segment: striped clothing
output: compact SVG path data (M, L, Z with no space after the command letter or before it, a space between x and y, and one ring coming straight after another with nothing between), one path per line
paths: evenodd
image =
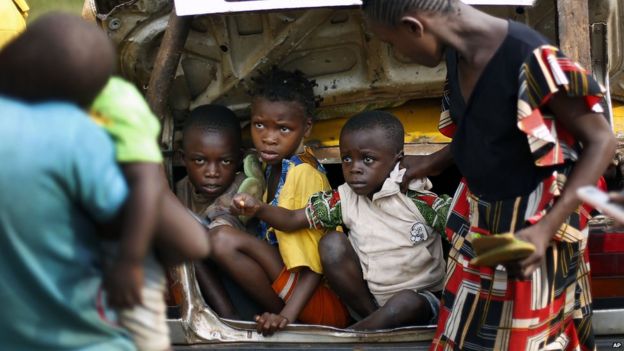
M556 123L555 118L546 114L544 107L555 93L563 89L571 97L584 97L589 107L599 112L603 89L585 70L565 57L558 49L547 45L539 45L532 48L518 67L516 77L495 77L517 82L517 116L494 116L489 118L512 118L525 139L533 163L524 166L538 169L533 174L541 177L528 192L502 198L478 195L473 191L470 179L464 178L455 195L447 223L446 233L452 246L447 263L447 273L438 326L431 350L595 350L591 321L592 314L586 228L589 211L581 206L563 223L546 252L544 261L528 281L510 280L502 265L494 268L473 266L468 263L475 255L468 234L472 232L487 235L517 231L540 220L554 204L562 189L581 148L566 130ZM459 131L457 122L468 115L452 116L450 90L444 96L440 127L442 133L452 137ZM487 81L480 85L482 90L493 89ZM498 150L503 154L511 150ZM518 49L517 55L521 55L523 50ZM482 92L475 89L475 96Z

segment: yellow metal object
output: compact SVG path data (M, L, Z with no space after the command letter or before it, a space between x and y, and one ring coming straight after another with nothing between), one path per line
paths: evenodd
M614 101L612 106L613 110L613 129L616 136L620 140L624 139L624 103L620 102Z
M403 124L405 131L405 144L415 144L448 143L450 139L442 135L438 130L438 126L440 111L440 99L423 99L411 101L399 107L387 109L387 111L393 113ZM316 145L324 147L329 147L338 146L340 131L348 117L329 119L316 122L311 135L308 141Z
M24 0L0 0L0 48L1 48L26 28L26 18L28 14L29 8L27 4Z

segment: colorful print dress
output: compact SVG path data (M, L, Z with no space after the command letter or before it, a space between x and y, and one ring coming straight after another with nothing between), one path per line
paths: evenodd
M447 263L447 272L438 325L431 350L595 350L591 321L592 314L586 228L589 215L587 209L581 206L561 226L547 251L542 264L527 281L511 280L502 265L495 268L471 266L469 262L475 255L470 241L472 232L487 235L517 231L540 220L553 205L560 193L581 149L572 137L548 112L547 103L556 92L563 91L572 97L583 97L590 108L599 113L604 90L584 69L564 56L557 48L548 45L546 40L526 26L510 21L508 35L483 72L468 102L460 95L457 73L457 53L451 50L447 57L447 87L443 99L440 129L443 134L453 137L451 148L455 161L464 177L453 199L452 210L448 218L446 232L452 246Z

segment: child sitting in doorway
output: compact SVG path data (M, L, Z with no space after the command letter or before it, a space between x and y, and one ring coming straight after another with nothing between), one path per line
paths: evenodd
M259 188L264 189L262 174L256 155L248 154L245 159L247 172L252 166L259 178L240 171L243 160L243 152L240 122L234 113L223 105L203 105L194 109L185 123L183 131L182 154L187 175L176 184L176 194L181 202L204 221L209 229L224 225L232 227L242 231L246 230L246 225L238 216L230 214L229 208L233 197L239 190L243 183L249 183L248 177L253 177ZM211 261L207 259L202 264L196 263L195 270L200 289L206 301L220 317L235 319L239 317Z
M318 251L318 243L325 230L310 228L286 232L271 228L265 224L258 239L228 226L217 227L211 238L211 244L215 245L211 258L248 292L267 312L256 317L257 332L269 335L295 321L306 323L345 327L348 322L348 313L338 297L321 282L323 272ZM300 71L288 72L274 68L257 78L251 109L251 131L253 143L266 168L267 189L264 196L267 204L294 209L304 206L309 196L320 191L328 190L330 186L322 167L309 150L303 148L303 139L311 132L315 105L313 90L314 83L306 79Z
M413 181L406 194L399 192L404 170L398 168L403 155L404 130L401 122L390 113L379 111L362 112L348 120L341 132L340 141L343 174L346 182L337 189L313 194L305 205L296 210L268 206L245 194L238 194L233 201L233 210L246 215L254 215L280 230L292 231L304 228L332 228L344 224L349 230L348 237L338 232L330 232L321 240L319 248L324 270L331 287L352 310L365 318L350 327L363 330L381 329L418 324L434 324L439 310L439 299L445 273L441 239L450 202L449 196L439 197L429 191L431 184L427 178Z

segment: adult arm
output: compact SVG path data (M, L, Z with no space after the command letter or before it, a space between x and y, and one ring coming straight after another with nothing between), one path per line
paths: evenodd
M404 156L401 166L406 169L401 186L401 190L404 194L408 190L408 186L411 180L439 174L453 164L453 159L449 144L436 152L428 155L422 155Z
M528 280L532 273L541 263L550 242L563 222L581 204L576 195L576 190L582 186L595 184L606 168L614 155L616 144L615 138L603 114L592 112L581 98L571 98L562 92L558 92L547 105L555 115L557 119L583 146L583 150L572 172L566 182L561 195L550 211L537 223L520 231L516 235L520 238L536 245L536 252L519 263L520 276Z

